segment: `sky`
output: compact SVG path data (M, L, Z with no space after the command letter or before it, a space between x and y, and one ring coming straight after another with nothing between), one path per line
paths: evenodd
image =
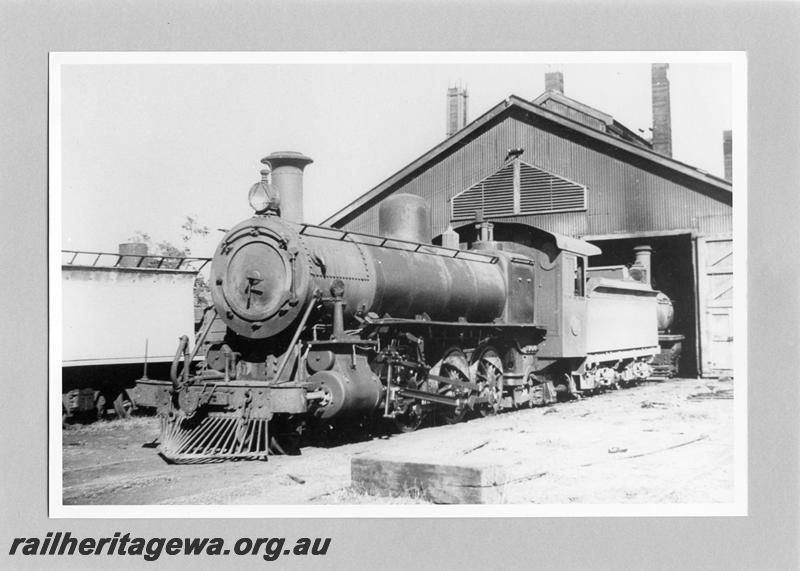
M60 141L50 141L61 153L60 192L62 249L113 252L138 232L147 232L154 240L178 243L184 218L191 215L213 232L191 244L195 256L211 256L223 230L251 215L246 192L260 179L261 159L275 151L300 151L315 160L305 171L305 221L317 224L446 139L446 88L459 84L469 89L468 120L473 120L512 94L530 100L543 93L545 71L563 71L565 95L610 114L632 130L648 135L651 125L650 60L639 56L640 63L596 63L603 58L595 56L592 63L548 63L540 57L531 62L455 63L426 64L416 56L411 63L277 63L112 63L64 63L60 69ZM732 127L732 72L730 63L707 63L700 57L690 62L670 62L673 158L718 175L723 175L722 131Z

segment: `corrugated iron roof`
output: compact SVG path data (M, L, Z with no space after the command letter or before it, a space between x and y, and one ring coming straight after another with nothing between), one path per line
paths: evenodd
M562 93L555 91L546 91L531 102L536 105L547 107L548 102L552 101L575 110L580 113L591 117L605 125L604 132L635 143L647 148L652 148L652 143L639 135L618 121L612 116L576 100L566 96ZM583 123L590 127L591 125Z
M334 225L357 211L362 207L380 198L400 182L411 177L418 171L441 155L463 144L482 131L496 119L516 111L521 111L548 121L625 152L635 157L691 178L717 189L731 193L732 187L730 182L687 164L653 151L651 148L623 139L616 135L592 128L515 95L511 95L456 133L425 153L415 160L322 222L323 225Z

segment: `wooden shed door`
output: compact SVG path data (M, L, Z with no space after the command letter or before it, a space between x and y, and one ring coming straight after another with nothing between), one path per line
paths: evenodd
M700 312L701 371L703 376L733 375L733 369L733 246L732 237L725 236L697 238L697 246Z

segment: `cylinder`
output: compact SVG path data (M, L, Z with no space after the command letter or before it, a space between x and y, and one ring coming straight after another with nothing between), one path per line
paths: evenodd
M652 247L647 245L642 245L634 248L635 256L636 257L635 264L636 265L641 267L643 272L642 279L638 280L651 286L651 261Z
M148 253L148 249L147 244L134 242L132 243L120 243L118 246L118 251L121 256L119 263L119 267L144 267L144 258Z
M413 242L430 244L432 236L430 211L427 200L417 195L405 193L396 193L384 199L379 208L379 234L384 237Z
M363 365L354 369L349 367L343 371L332 370L316 372L307 380L313 391L321 391L325 393L325 405L315 410L315 415L324 419L331 419L335 417L343 417L372 412L378 405L381 397L381 384L377 377L370 371L364 359Z
M272 185L279 197L281 217L291 222L302 223L304 219L303 204L303 172L305 167L314 161L300 152L288 151L275 152L260 161L270 166L271 170Z

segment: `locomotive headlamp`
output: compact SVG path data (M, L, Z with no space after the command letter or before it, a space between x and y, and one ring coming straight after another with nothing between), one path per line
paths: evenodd
M279 198L276 191L269 181L269 170L261 170L262 180L252 186L248 194L248 202L257 214L263 214L270 210L277 211L279 206Z

